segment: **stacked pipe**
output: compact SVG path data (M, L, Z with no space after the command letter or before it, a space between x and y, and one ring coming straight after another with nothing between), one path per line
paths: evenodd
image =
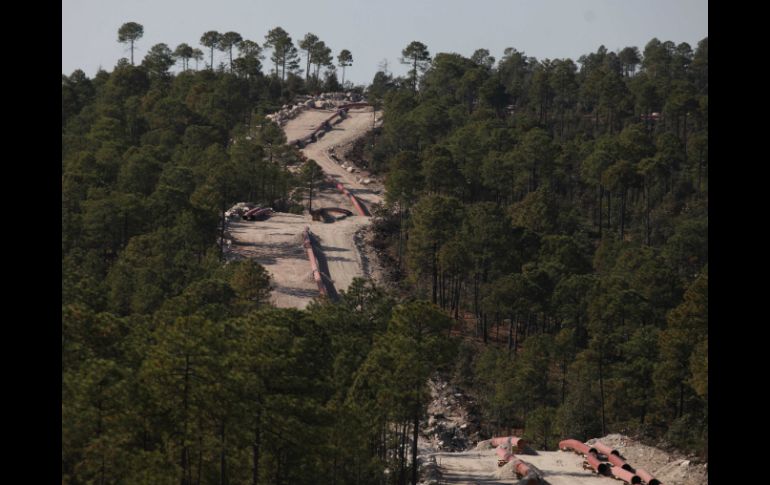
M633 485L639 484L643 483L640 477L632 473L627 470L614 466L609 469L611 475Z
M655 478L649 473L643 469L637 468L635 473L648 485L663 485L659 480Z
M327 296L326 288L322 280L317 260L315 256L310 235L309 226L306 226L303 235L304 240L303 245L306 251L311 264L314 279L317 284L319 292L322 296Z
M596 442L593 446L589 451L594 453L598 452L606 456L609 462L615 467L621 468L630 472L634 471L632 467L623 459L620 457L620 453L616 449L612 449L600 442Z
M604 475L608 474L625 482L634 485L644 483L648 485L662 485L660 481L656 479L644 470L639 469L635 471L620 455L619 451L611 448L598 441L589 447L589 446L577 440L572 439L564 440L559 443L559 448L564 451L571 450L585 456L589 466L599 474ZM607 457L607 460L612 466L602 462L598 458L600 454Z
M596 454L590 452L584 456L588 463L595 472L601 475L606 475L610 467L605 463L601 462L598 458Z
M644 470L640 469L635 469L622 458L618 450L609 447L598 441L597 441L590 450L595 450L607 457L609 462L614 466L610 469L614 476L632 484L662 485L660 481Z

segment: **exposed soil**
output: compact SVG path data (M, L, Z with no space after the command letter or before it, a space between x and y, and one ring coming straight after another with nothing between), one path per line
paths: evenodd
M364 243L366 231L370 224L370 218L355 214L332 222L314 221L307 210L301 215L277 212L264 221L229 221L228 231L232 238L231 256L254 258L272 274L271 302L278 307L305 308L312 299L318 296L318 289L313 279L311 267L302 245L302 232L309 227L317 242L316 249L324 268L328 268L328 273L323 275L332 294L347 289L355 277L372 277L376 282L381 272L377 265L376 256ZM335 182L340 182L368 208L382 201L382 187L375 184L365 184L358 181L361 177L360 173L346 171L338 162L329 157L327 151L336 145L351 142L371 129L373 117L371 108L350 110L348 116L322 137L302 150L307 157L315 160ZM333 114L333 110L314 110L305 110L295 118L288 121L283 128L290 143L309 134L322 122ZM313 194L312 208L337 207L354 210L351 201L332 184L326 184Z

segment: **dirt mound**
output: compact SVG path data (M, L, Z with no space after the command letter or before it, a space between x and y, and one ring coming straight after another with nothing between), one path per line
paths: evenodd
M476 403L458 388L448 383L439 376L435 376L428 382L432 399L428 406L428 420L423 425L421 430L433 450L450 451L462 451L467 449L477 440L480 427L479 419L475 409Z
M666 485L698 485L708 483L708 477L707 464L700 462L695 457L688 457L674 452L670 453L655 447L643 444L629 437L619 434L611 434L601 438L589 440L585 443L590 444L600 441L611 448L617 449L630 465L635 468L641 468L647 471Z

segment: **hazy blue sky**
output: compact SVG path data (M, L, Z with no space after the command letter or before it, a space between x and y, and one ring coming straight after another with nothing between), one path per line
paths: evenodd
M401 50L411 41L418 40L427 45L430 53L453 52L469 56L478 48L487 48L498 60L506 47L513 47L539 59L569 57L576 60L580 55L595 51L602 44L612 51L628 46L643 47L653 37L678 43L687 41L694 49L698 41L708 35L708 0L700 0L325 0L62 0L62 73L69 74L80 67L91 78L100 66L110 72L120 57L130 57L126 46L117 42L117 29L125 22L134 21L143 25L145 34L138 42L134 60L138 64L152 44L164 42L173 50L182 41L206 51L198 42L203 32L210 30L239 32L242 36L262 44L266 33L275 26L282 26L296 42L308 32L315 33L331 47L335 56L345 47L353 53L354 64L346 70L346 78L358 84L368 84L382 61L387 59L390 72L401 75L408 69L398 63ZM215 51L215 63L224 58L222 53Z

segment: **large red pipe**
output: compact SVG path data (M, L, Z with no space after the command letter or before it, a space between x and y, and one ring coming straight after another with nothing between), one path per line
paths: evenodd
M362 216L366 216L367 214L355 196L348 191L341 183L336 183L336 186L340 192L341 192L345 195L350 199L352 204L358 213ZM497 445L492 445L495 446Z
M636 468L636 474L648 485L663 485L661 482L646 471L640 468Z
M514 459L514 465L515 469L520 476L525 476L530 473L530 469L527 465L527 464L522 461L518 459Z
M514 459L514 468L517 474L517 477L526 480L518 483L521 485L536 485L540 483L540 477L524 462L518 459Z
M642 481L640 477L632 473L627 470L617 467L611 467L609 471L610 471L611 475L624 481L631 484L641 484Z
M591 453L587 453L585 456L589 464L598 474L602 475L606 475L610 468L607 464L602 462L597 458L595 454Z
M633 473L634 469L624 459L620 457L620 453L616 449L612 449L602 443L597 441L589 451L590 452L598 452L607 457L607 459L613 466L618 467Z
M505 447L499 447L495 449L498 456L498 463L504 463L509 461L513 458L514 454L513 456Z
M616 455L610 454L611 455L606 455L608 460L613 466L622 468L630 472L634 472L634 469L623 459Z
M598 441L593 444L593 446L598 452L608 457L611 455L620 456L618 450L611 448Z
M513 450L514 446L516 449L521 450L529 444L525 440L515 436L509 436L507 437L496 437L491 439L491 445L494 446L506 445L506 446L510 445Z
M303 235L304 239L303 245L306 250L312 268L314 280L316 281L319 291L323 296L327 296L326 289L321 278L321 274L318 265L317 260L314 253L310 236L309 226L306 227Z
M502 466L509 462L513 461L513 466L518 477L527 477L526 485L535 485L538 483L538 479L536 475L525 462L517 458L504 447L499 447L495 450L498 456L498 466Z
M559 445L559 449L566 451L567 450L572 450L581 454L585 455L589 453L589 447L583 443L577 440L573 439L568 439L560 442Z

